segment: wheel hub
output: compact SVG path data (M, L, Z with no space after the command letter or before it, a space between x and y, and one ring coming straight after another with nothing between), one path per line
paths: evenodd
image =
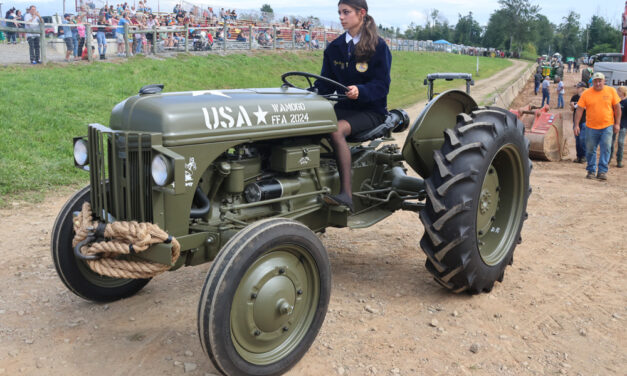
M495 155L485 175L478 199L476 232L477 246L480 254L484 262L488 265L495 265L501 262L510 250L520 222L522 207L522 185L524 181L522 162L514 146L505 144Z
M242 350L242 354L250 354L250 361L257 363L272 359L286 347L293 345L303 335L312 316L311 305L318 297L314 282L311 266L303 257L287 250L277 250L264 255L253 263L242 278L236 292L231 309L231 329L233 339Z

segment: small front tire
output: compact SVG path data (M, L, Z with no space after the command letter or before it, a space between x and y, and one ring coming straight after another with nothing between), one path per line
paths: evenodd
M311 230L296 221L278 218L259 221L245 228L227 242L213 263L204 285L198 309L198 330L203 348L219 371L226 375L279 375L290 369L302 358L313 342L324 320L330 299L331 280L330 263L324 246Z
M88 202L90 198L90 187L87 186L74 194L65 204L56 218L51 235L51 249L52 259L58 274L62 281L70 291L84 299L99 302L109 302L132 296L144 287L151 279L121 279L102 276L92 271L85 262L76 258L73 251L72 242L74 236L73 225L73 213L80 211L84 202Z

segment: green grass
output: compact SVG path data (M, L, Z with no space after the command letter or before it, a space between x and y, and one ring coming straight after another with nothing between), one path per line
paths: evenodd
M2 101L0 108L0 207L6 206L9 199L35 199L43 192L60 186L87 183L88 175L73 166L72 137L86 134L86 124L95 122L108 125L109 114L115 104L136 93L141 86L152 83L164 83L166 91L263 87L276 87L280 85L280 75L284 72L294 70L319 73L322 60L322 51L302 53L275 53L235 54L224 56L195 57L182 55L176 58L158 60L136 57L122 63L109 63L79 64L70 66L54 64L44 67L8 67L0 69L0 97ZM433 72L461 72L474 73L476 62L475 57L436 53L394 52L393 56L391 89L388 99L390 108L408 106L426 98L426 88L422 85L426 74ZM508 60L480 58L481 78L487 77L509 66ZM459 82L438 83L438 91L461 84Z

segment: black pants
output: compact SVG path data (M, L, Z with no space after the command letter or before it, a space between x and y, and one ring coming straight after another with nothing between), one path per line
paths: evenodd
M28 39L30 57L30 61L40 62L40 37L38 36L34 37L30 36L26 39Z
M77 56L80 57L81 57L83 52L83 48L85 45L85 37L79 37L78 40L78 52ZM88 52L88 57L89 55L89 50Z

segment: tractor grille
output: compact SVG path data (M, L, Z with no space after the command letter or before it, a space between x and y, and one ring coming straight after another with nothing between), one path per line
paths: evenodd
M151 134L114 131L100 124L89 124L88 137L92 215L105 222L110 222L114 219L127 221L152 222L153 218L152 197L152 183L150 167L152 158L151 149Z

